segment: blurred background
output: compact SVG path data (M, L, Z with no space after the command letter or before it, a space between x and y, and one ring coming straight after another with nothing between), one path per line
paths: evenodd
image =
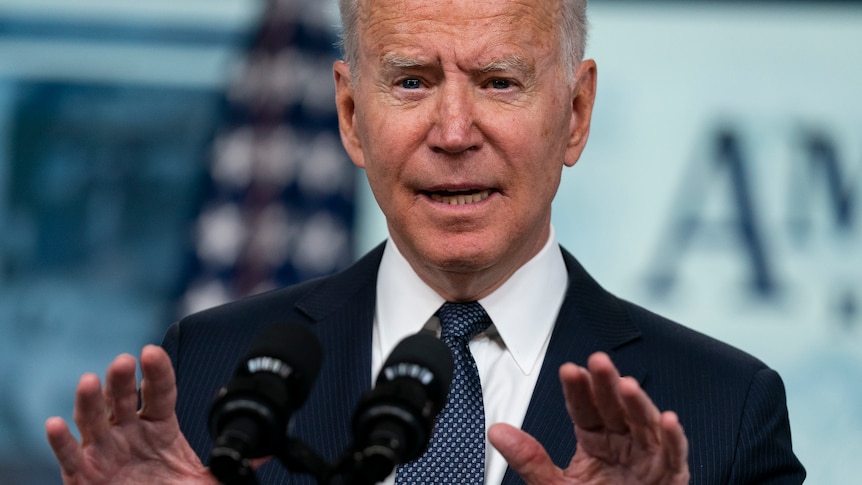
M0 484L60 484L43 431L44 419L57 414L70 420L75 385L82 372L102 373L115 355L158 342L169 324L192 310L340 269L386 237L385 226L362 177L343 153L335 125L331 71L338 20L332 0L0 0L0 390ZM590 1L591 31L588 53L599 65L599 91L590 142L579 164L567 170L553 212L558 238L604 286L623 297L754 353L784 376L796 449L814 484L853 483L858 479L851 465L862 450L862 157L862 2L776 1Z

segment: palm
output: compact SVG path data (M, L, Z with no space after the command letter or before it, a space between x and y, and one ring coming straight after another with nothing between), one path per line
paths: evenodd
M66 423L61 418L51 418L45 423L48 439L61 467L65 485L78 485L175 483L192 484L217 483L200 461L181 434L174 410L176 390L173 372L168 356L159 347L149 346L142 352L141 365L144 378L141 388L142 409L138 410L138 394L135 381L135 362L133 357L126 355L118 357L108 369L104 391L97 376L90 374L81 377L76 395L74 419L81 436L80 443L72 436Z
M506 458L510 466L529 484L604 485L608 484L671 485L688 483L687 441L675 414L671 412L660 413L646 394L633 379L621 378L607 356L602 353L590 357L589 370L568 363L561 368L560 375L569 415L574 423L574 430L578 443L576 453L565 470L556 467L540 444L526 433L508 425L498 424L492 427L488 435L492 443Z
M661 485L679 483L688 483L687 475L678 473L666 451L656 442L654 446L645 446L632 440L630 436L601 434L578 430L579 446L568 468L564 471L564 475L572 479L572 483L589 484L624 484L629 483Z

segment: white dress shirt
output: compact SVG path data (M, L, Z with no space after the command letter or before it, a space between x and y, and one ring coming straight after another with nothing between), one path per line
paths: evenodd
M513 274L507 281L490 295L479 301L489 315L493 323L490 328L470 341L470 350L476 362L482 385L486 428L497 422L505 422L517 427L521 426L544 359L550 336L566 291L568 279L561 251L552 227L549 238L541 251ZM400 340L421 330L426 324L439 326L439 321L431 318L445 301L419 278L390 238L386 245L379 269L376 293L377 297L372 348L372 383L386 358ZM505 459L486 441L486 484L501 484L507 466ZM382 483L394 485L394 472Z

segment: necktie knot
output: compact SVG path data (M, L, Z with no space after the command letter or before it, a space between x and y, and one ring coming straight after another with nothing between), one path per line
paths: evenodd
M479 303L474 301L467 303L453 303L445 302L437 312L441 322L441 338L444 340L454 339L463 342L467 342L480 333L487 329L491 322L490 318L484 309Z

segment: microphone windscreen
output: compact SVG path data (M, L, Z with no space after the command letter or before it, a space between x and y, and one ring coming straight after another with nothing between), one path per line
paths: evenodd
M384 364L382 372L378 376L377 385L392 380L396 377L403 377L402 373L391 372L402 364L414 364L429 371L434 382L424 382L430 398L442 408L449 390L454 370L454 364L450 349L434 335L425 332L421 332L404 338L394 349ZM421 381L423 376L417 376Z
M283 447L292 412L303 405L313 385L321 366L322 356L319 342L309 327L300 324L280 323L268 327L256 336L244 358L239 362L232 378L219 392L210 410L209 419L210 432L215 441L210 461L216 464L217 477L245 471L247 467L246 459L272 455Z
M299 405L306 399L319 372L322 361L322 350L319 341L310 328L304 325L293 323L277 323L266 328L256 337L247 354L240 362L240 368L237 373L245 373L252 374L263 370L278 374L280 362L290 366L293 395L291 400Z

